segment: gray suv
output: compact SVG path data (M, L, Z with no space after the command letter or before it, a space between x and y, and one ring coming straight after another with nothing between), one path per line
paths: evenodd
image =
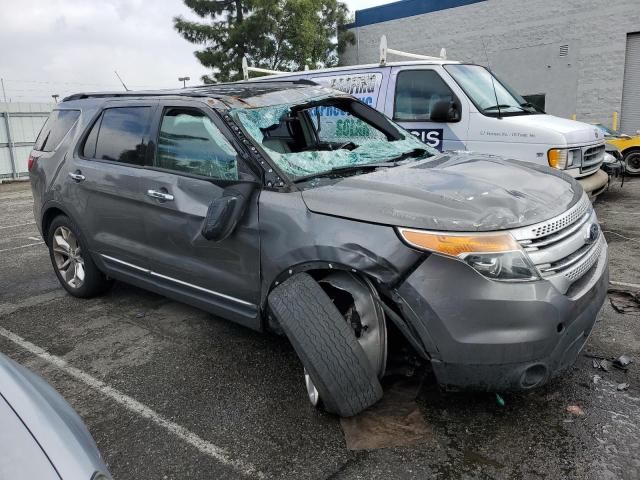
M114 278L177 299L256 330L286 334L302 361L307 392L311 402L341 416L353 415L380 400L390 338L399 338L430 365L443 388L500 391L538 387L572 364L588 338L606 294L608 281L607 246L592 207L580 186L568 175L546 168L469 152L439 154L375 110L345 94L301 81L276 83L241 83L168 91L74 94L58 105L43 128L29 160L35 215L61 285L72 295L87 298L103 292Z

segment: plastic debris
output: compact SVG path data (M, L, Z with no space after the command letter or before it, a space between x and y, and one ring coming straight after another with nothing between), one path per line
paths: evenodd
M621 355L613 361L613 366L620 369L626 370L628 367L633 361L633 359L625 355Z
M501 407L505 407L505 401L502 396L496 393L496 400L499 406Z
M610 288L608 289L610 303L616 312L624 314L627 313L635 313L640 312L640 292L635 292L628 290Z
M144 312L140 312L135 315L136 318L143 318L145 317L145 313Z
M610 369L612 364L609 360L603 359L599 360L595 359L594 358L592 362L593 368L597 368L602 370L608 373Z
M580 406L576 405L570 405L566 407L566 412L576 416L581 416L586 415L584 411Z
M630 385L629 383L622 383L617 385L617 390L619 391L623 391L628 389Z
M594 384L598 384L602 377L599 375L594 375L592 379Z

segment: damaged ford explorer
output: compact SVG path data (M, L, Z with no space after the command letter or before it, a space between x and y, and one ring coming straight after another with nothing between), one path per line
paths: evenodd
M253 329L286 334L302 362L301 374L311 403L341 416L352 416L380 400L387 359L400 344L431 365L438 382L447 389L516 390L536 388L572 365L587 340L605 298L608 281L607 246L591 204L578 183L566 174L545 167L467 152L439 154L380 113L346 94L302 82L222 84L170 91L75 94L58 104L40 133L29 160L35 215L60 283L72 295L87 298L103 292L115 278L199 307Z

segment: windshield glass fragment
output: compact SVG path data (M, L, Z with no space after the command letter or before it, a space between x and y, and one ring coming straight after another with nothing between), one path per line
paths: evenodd
M344 176L344 169L353 166L390 162L403 158L422 158L438 153L372 109L367 109L352 99L345 98L341 99L330 98L308 106L291 104L257 108L234 109L231 114L241 124L253 139L261 145L282 171L294 180L315 175L329 174L339 168Z

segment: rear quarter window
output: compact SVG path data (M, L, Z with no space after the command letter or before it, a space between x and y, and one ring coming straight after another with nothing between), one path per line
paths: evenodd
M80 110L53 110L43 126L36 140L34 147L35 151L49 152L54 151L79 118Z
M105 109L92 127L82 147L82 157L91 158L135 165L143 165L146 155L146 147L145 140L149 131L151 107L116 107Z

